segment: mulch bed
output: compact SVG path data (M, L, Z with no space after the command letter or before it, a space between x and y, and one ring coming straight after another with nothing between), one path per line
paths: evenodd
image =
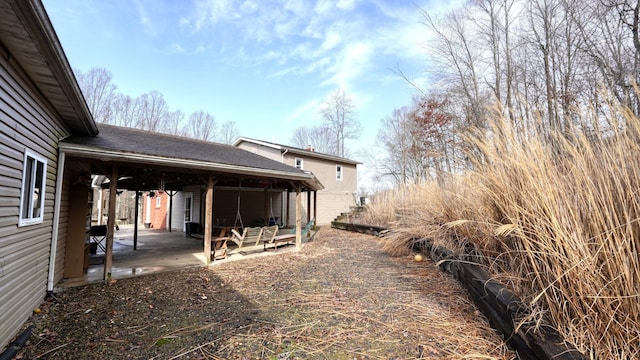
M33 315L27 325L34 324L33 336L17 357L25 359L277 359L456 359L466 358L489 359L514 359L515 355L508 350L480 313L476 310L461 287L429 261L415 262L411 256L394 258L383 252L377 238L323 227L301 251L282 252L271 256L221 263L210 268L198 268L138 277L107 284L92 285L68 290L43 303L41 313Z

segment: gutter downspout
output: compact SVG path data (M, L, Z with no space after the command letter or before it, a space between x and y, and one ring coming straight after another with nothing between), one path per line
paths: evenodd
M53 291L54 285L55 264L56 260L60 213L62 190L64 170L66 159L66 152L60 152L58 159L56 179L56 183L54 203L53 225L52 229L51 246L49 261L49 270L47 286L47 291Z
M284 209L286 205L286 211L287 213L286 218L287 220L284 226L288 226L289 214L289 207L290 209L289 202L289 192L287 189L287 194L286 201L282 192L280 197L281 199L281 223L285 220L283 219L284 215ZM289 150L287 147L282 153L281 151L281 161L284 165L284 157Z

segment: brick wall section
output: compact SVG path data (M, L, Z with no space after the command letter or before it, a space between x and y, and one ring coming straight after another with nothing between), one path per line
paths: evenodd
M165 192L155 192L155 196L151 198L150 211L150 218L151 228L158 229L167 229L167 218L168 196ZM142 208L141 217L143 224L146 220L146 214L147 208L146 204L149 193L144 193L142 201Z

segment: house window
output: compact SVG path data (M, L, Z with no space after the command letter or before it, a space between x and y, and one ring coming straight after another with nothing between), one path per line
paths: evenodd
M295 167L302 170L303 168L303 159L299 158L295 158Z
M43 215L47 161L41 157L28 150L25 151L20 206L19 226L43 223Z
M156 208L160 208L161 206L161 197L158 195L156 195Z
M336 180L338 181L342 181L343 179L343 166L341 165L336 165Z

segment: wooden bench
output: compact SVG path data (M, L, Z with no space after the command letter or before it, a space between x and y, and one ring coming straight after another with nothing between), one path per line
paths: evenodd
M224 236L217 237L211 237L211 260L215 260L224 259L227 257L227 249L228 251L227 241L232 237ZM204 235L200 234L191 234L191 237L205 241L204 240Z
M290 233L286 234L278 235L273 238L272 241L264 243L264 250L267 250L267 245L273 245L274 250L277 250L278 243L288 243L296 239L296 230L294 226ZM306 236L314 225L315 219L308 222L302 231L301 234L302 237Z

